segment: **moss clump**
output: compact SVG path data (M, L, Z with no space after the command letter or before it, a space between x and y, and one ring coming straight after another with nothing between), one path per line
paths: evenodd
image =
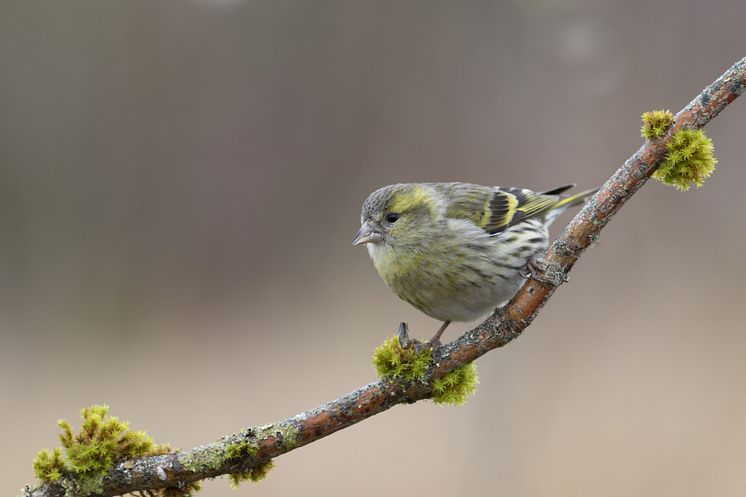
M118 460L144 456L154 447L153 440L143 431L130 431L127 423L113 416L108 416L109 407L104 405L85 408L80 412L83 420L79 434L73 434L71 425L66 421L62 420L58 421L58 425L62 430L60 441L65 449L68 462L72 471L76 473L105 473Z
M654 110L656 111L645 112L642 116L642 120L643 124L641 128L641 136L647 140L663 137L674 122L674 115L668 110Z
M192 482L176 487L169 487L161 490L160 497L193 497L201 488L201 482Z
M258 466L242 472L228 474L232 488L238 488L243 481L248 481L257 482L263 480L274 466L274 461L271 459Z
M383 344L376 348L373 355L373 363L379 377L403 378L407 380L420 380L424 378L427 368L432 356L432 350L428 347L419 347L412 346L405 349L400 344L398 337L393 336L386 339Z
M51 451L44 449L38 453L33 462L33 470L38 479L45 482L55 482L61 479L63 475L67 470L67 466L62 456L62 452L58 447Z
M717 161L713 153L713 147L711 139L701 130L687 129L681 129L676 132L667 144L668 151L666 157L653 174L654 178L666 184L673 186L682 191L687 191L693 184L701 188L705 179L709 177L715 169Z
M247 457L255 457L258 452L258 447L254 445L247 441L243 441L241 442L229 445L225 450L225 459L241 459Z
M440 404L460 405L466 402L467 398L475 392L478 381L476 366L474 363L470 363L457 368L437 379L433 380L432 398L435 403Z
M64 457L61 449L57 448L52 451L41 450L33 461L34 472L40 481L48 483L57 482L69 476L74 480L75 486L73 493L83 495L102 492L103 486L103 478L108 470L119 460L166 453L171 450L168 446L154 444L152 439L143 431L129 431L128 423L108 414L109 407L104 405L85 407L81 412L82 422L80 431L74 434L70 424L63 420L57 422L62 431L59 438L64 450Z

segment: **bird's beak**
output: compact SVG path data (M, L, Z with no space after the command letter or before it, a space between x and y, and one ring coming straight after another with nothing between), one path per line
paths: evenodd
M380 242L382 238L381 234L369 221L365 221L355 236L352 243L353 246L361 244L373 243L376 244Z

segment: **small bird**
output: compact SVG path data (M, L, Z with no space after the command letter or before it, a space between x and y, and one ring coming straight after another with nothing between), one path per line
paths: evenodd
M439 346L441 335L452 321L472 321L508 301L526 280L526 269L532 257L548 247L548 227L566 208L584 203L596 190L567 195L562 194L574 184L539 193L524 189L452 182L395 184L380 188L369 195L362 207L361 226L354 238L353 245L365 244L379 274L394 293L419 310L444 323L428 343L434 348Z

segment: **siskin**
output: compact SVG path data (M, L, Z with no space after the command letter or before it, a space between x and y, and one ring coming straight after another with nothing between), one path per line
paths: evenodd
M596 190L570 195L562 195L573 184L539 194L526 189L493 187L454 182L450 183L418 183L389 185L375 191L364 201L361 217L361 226L353 241L353 245L365 244L379 274L393 292L419 310L444 323L429 342L434 347L439 346L441 336L451 321L472 321L508 301L526 280L526 268L533 256L548 248L548 225L567 208L584 203Z

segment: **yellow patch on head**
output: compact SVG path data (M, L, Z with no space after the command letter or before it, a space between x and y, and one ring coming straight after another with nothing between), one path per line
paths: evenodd
M424 188L418 186L405 190L394 195L389 206L389 211L392 212L400 213L412 210L426 205L430 209L432 209L432 200Z

